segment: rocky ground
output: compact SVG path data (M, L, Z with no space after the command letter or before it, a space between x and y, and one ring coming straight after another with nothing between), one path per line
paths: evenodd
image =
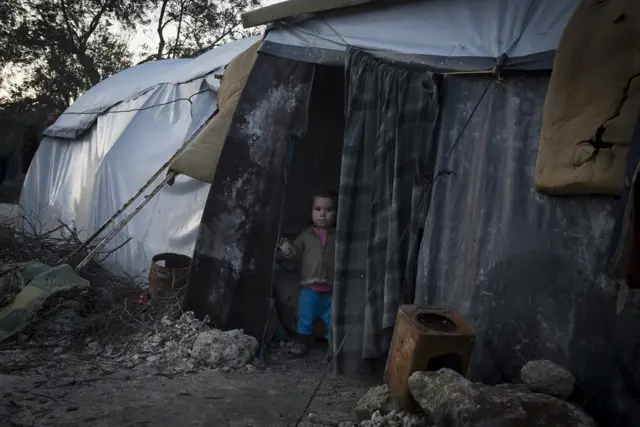
M259 342L239 331L220 331L180 310L178 293L167 300L141 298L139 278L115 277L96 264L91 264L80 273L91 286L55 295L46 301L33 323L16 335L0 343L0 426L71 426L114 427L143 426L181 427L190 425L211 427L293 426L327 366L326 345L318 344L307 358L295 361L287 356L289 342L270 343L262 359L254 358ZM72 228L61 224L58 234L39 235L33 232L37 225L16 230L9 209L2 209L0 221L0 274L0 309L9 305L26 284L20 268L26 262L35 261L56 266L78 247L79 242ZM322 414L321 424L304 421L303 426L334 424L355 420L354 409L357 401L373 383L370 379L329 376L313 401L311 411Z
M106 427L147 426L180 427L193 425L210 427L287 426L293 425L326 366L324 349L318 348L305 360L290 360L277 350L270 365L264 367L257 363L248 369L214 369L206 368L187 373L166 374L147 364L125 369L118 361L110 362L89 357L84 352L52 354L41 360L39 366L7 375L0 375L0 426L102 426ZM353 420L355 403L371 384L368 380L341 377L337 378L330 375L311 406L311 410L330 420L341 421ZM0 366L4 367L9 349L3 347L0 351Z

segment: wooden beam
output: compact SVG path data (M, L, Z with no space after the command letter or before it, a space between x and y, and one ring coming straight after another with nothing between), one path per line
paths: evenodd
M262 8L247 12L241 15L242 23L244 28L249 28L270 23L287 18L297 17L302 14L320 12L362 5L373 2L378 0L289 0L274 4Z

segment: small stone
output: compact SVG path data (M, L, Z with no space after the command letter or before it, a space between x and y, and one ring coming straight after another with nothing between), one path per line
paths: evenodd
M255 373L257 370L255 366L251 364L249 364L244 367L245 372L251 374L251 373Z
M103 352L103 356L108 357L112 355L114 350L112 345L106 345Z
M152 363L156 362L158 359L158 357L154 355L150 355L152 356L148 356L146 359L147 362Z
M231 368L227 366L226 366L222 368L222 372L227 374L231 372Z
M356 417L359 423L366 420L371 420L373 415L377 412L382 413L389 413L394 410L400 410L387 384L370 389L358 402L356 409Z
M64 348L62 347L58 347L53 350L53 354L59 354L63 352L64 350Z
M93 341L88 344L86 348L87 352L91 353L92 354L96 354L100 353L101 349L101 347L99 343L95 341Z
M525 384L533 391L561 398L567 398L572 394L575 384L575 378L569 371L554 362L547 360L534 360L528 362L521 370L521 377Z

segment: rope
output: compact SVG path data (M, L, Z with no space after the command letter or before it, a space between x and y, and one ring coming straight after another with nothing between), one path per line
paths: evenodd
M351 333L365 310L368 303L380 282L385 275L388 268L393 257L403 242L411 226L410 222L405 228L397 244L389 257L387 262L368 294L356 317L350 325L346 333L336 351L334 358L339 354ZM464 124L456 139L444 157L443 164L444 165L460 141L467 127L485 96L489 88L495 81L491 80L487 85L476 103L474 108ZM295 427L299 426L331 368L333 364L328 365L317 384L308 400L295 425ZM439 170L433 179L425 181L424 188L418 205L422 210L422 205L426 199L426 196L437 179L442 176L446 176L452 173L447 170Z
M345 39L324 17L322 17L322 19L325 24L328 27L341 39L345 46L349 46L349 44Z
M145 111L154 108L168 105L182 101L186 101L193 105L192 98L211 89L204 89L193 94L187 98L179 98L169 101L144 107L124 110L109 111L109 110L101 112L98 111L94 112L80 112L66 111L59 114L60 116L65 115L101 115L133 112L140 111ZM50 113L43 113L25 112L27 113L22 113L0 114L2 116L18 117L29 116L48 116Z

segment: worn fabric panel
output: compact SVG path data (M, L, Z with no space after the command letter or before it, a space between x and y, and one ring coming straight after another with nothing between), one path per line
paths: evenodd
M204 210L185 299L185 306L200 317L208 315L218 327L226 329L242 328L247 333L261 340L270 311L274 260L283 202L287 159L292 145L301 140L306 129L306 117L314 68L312 64L282 59L260 54L257 59L238 103Z
M453 174L438 179L434 187L421 248L416 303L448 305L458 310L470 323L478 334L470 371L472 379L493 383L508 382L517 377L519 370L529 359L547 358L568 367L578 379L575 398L605 426L633 426L639 418L637 397L640 383L640 323L639 298L635 295L620 315L616 317L616 287L605 275L606 253L613 224L613 198L551 197L535 192L534 175L541 125L543 104L549 77L510 77L492 85L447 162L439 164L438 170L451 170ZM449 151L488 82L489 77L452 76L445 79L441 130L439 139L441 155Z
M637 261L640 253L640 224L638 216L640 205L640 147L640 115L636 123L634 134L629 149L625 174L625 188L617 206L616 221L611 240L610 255L608 270L612 277L620 286L619 310L626 302L628 288L640 288L640 265Z
M603 2L598 0L583 0L575 11L564 30L556 58L544 109L540 146L536 168L535 182L538 190L549 194L568 195L600 194L619 195L623 192L626 158L635 123L640 107L640 44L640 3L636 0L615 0Z
M430 161L435 159L434 133L439 105L438 83L433 74L412 72L389 64L359 50L351 50L347 62L347 88L346 121L340 187L340 201L337 226L336 281L334 287L334 348L340 343L359 312L369 292L373 292L360 323L349 338L343 350L335 358L337 372L354 373L368 370L366 359L377 359L386 353L399 304L413 300L414 269L426 204L418 204L424 181L433 169ZM400 243L401 235L407 226L411 226L408 236Z
M208 183L213 182L219 157L234 116L236 107L256 59L261 42L257 42L227 64L218 91L218 112L198 133L183 152L170 164L169 169L179 174L184 174L192 178Z

